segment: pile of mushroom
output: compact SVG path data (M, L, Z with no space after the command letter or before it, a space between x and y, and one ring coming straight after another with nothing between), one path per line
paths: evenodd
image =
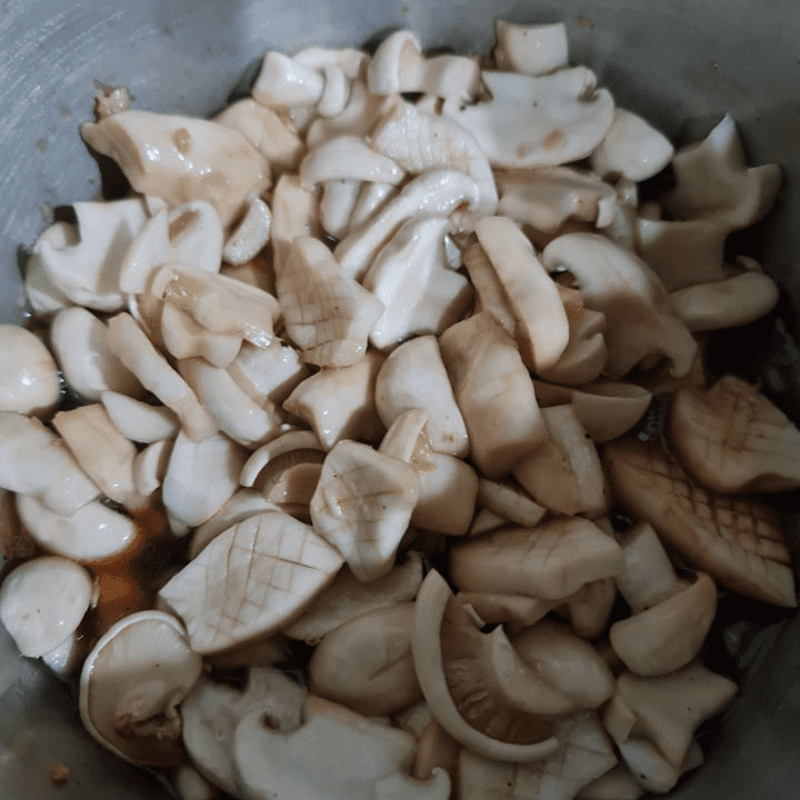
M701 142L679 151L641 118L619 107L588 68L569 66L565 27L498 23L491 57L426 56L413 32L394 32L373 53L309 47L294 56L268 51L251 93L209 121L108 106L80 131L88 146L117 162L131 185L123 200L74 203L75 220L48 227L32 249L25 280L35 327L0 326L0 487L14 494L18 526L8 535L0 617L24 656L40 657L63 677L81 667L80 713L91 735L123 760L168 769L183 800L230 794L245 800L447 800L639 798L646 790L665 792L703 759L694 730L729 704L737 686L703 666L703 649L721 590L788 607L797 605L789 557L776 513L751 494L800 488L800 431L753 387L731 376L712 383L702 363L705 332L749 322L773 310L778 288L751 258L723 261L726 238L766 215L781 185L777 166L747 168L734 122L728 116ZM637 427L655 394L672 394L667 443ZM636 183L672 169L675 187L640 205ZM637 521L631 528L609 513L616 503Z

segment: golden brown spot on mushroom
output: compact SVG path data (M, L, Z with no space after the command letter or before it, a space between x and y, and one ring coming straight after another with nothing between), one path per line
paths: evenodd
M182 155L186 155L190 151L192 140L189 132L186 128L182 127L174 131L171 138L176 148Z
M562 145L566 136L565 132L559 128L551 132L542 142L542 147L546 150L554 149Z

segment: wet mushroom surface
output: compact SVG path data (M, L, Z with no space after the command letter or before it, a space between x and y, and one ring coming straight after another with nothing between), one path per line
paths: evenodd
M75 203L73 222L56 222L38 237L25 271L31 324L0 327L0 487L15 524L4 531L0 618L24 657L37 658L77 689L81 720L93 738L121 759L162 772L180 798L261 800L614 800L667 792L703 763L709 729L737 696L736 626L787 619L797 605L791 548L780 512L800 485L800 435L785 399L769 397L759 371L732 370L726 342L771 329L780 292L735 236L767 215L782 185L777 164L748 166L734 120L727 115L703 140L678 149L646 120L620 107L588 68L570 65L565 25L526 25L497 20L491 55L428 54L413 31L392 32L371 55L353 48L266 52L250 93L209 120L154 113L104 95L80 134L94 150L115 160L130 184L127 198Z

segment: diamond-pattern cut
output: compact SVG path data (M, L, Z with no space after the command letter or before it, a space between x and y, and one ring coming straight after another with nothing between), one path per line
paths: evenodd
M706 571L730 589L755 598L779 605L796 606L793 575L778 516L771 508L744 499L714 494L694 484L673 458L655 442L624 440L606 445L604 453L617 497L637 518L652 525L661 537L697 568Z
M185 621L193 649L202 654L215 652L279 630L293 620L330 582L343 563L342 556L310 527L281 512L271 511L257 515L235 525L215 538L199 555L161 589L160 595Z

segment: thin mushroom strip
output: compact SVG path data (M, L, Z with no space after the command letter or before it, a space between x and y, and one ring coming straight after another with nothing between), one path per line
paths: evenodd
M590 69L571 65L566 25L496 22L491 54L428 54L412 30L394 31L373 52L312 46L293 54L267 51L250 92L207 120L134 108L123 86L98 97L97 119L80 127L86 144L119 165L131 186L125 199L74 203L74 222L56 221L34 243L24 277L35 325L0 325L0 504L11 515L3 531L0 618L23 656L39 659L65 681L80 670L79 714L92 737L118 757L142 766L166 768L181 800L445 800L619 800L667 790L704 759L695 728L733 701L736 685L703 665L732 593L791 609L798 601L775 493L800 488L800 431L757 387L733 375L714 375L708 333L765 318L778 305L778 286L729 234L763 219L781 188L778 165L748 166L734 120L727 115L702 142L679 149L635 112L620 107Z

